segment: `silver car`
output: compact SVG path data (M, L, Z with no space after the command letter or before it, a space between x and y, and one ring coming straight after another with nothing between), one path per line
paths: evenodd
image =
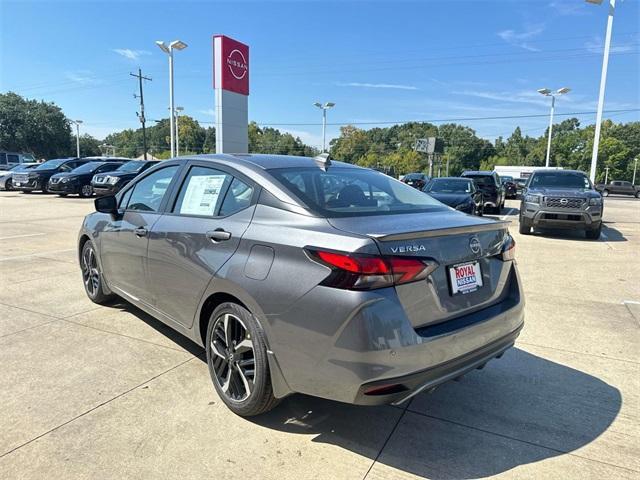
M79 236L78 253L86 292L92 301L103 304L117 294L206 348L207 359L215 390L232 411L245 417L272 409L282 397L298 392L354 404L397 404L484 365L512 346L523 325L523 291L514 259L515 245L505 223L459 213L415 189L379 172L321 158L265 155L206 155L165 161L141 174L116 195L95 199L96 211L85 218Z

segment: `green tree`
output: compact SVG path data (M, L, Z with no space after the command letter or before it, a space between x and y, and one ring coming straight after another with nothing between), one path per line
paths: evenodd
M32 153L38 158L51 158L67 156L71 153L71 130L68 121L59 107L51 103L33 100L27 100L17 94L10 92L5 94L0 94L0 145L2 149L14 151Z
M80 135L80 152L82 157L89 156L98 156L103 154L100 148L101 142L95 138L88 134ZM74 139L73 146L73 153L75 156L76 149Z

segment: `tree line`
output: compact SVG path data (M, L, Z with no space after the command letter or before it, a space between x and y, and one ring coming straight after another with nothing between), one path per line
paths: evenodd
M420 138L437 137L443 142L442 171L443 176L448 163L449 175L457 175L467 169L492 169L497 165L518 165L541 166L545 164L547 132L537 137L525 135L518 126L508 138L499 137L493 142L479 137L472 128L454 123L436 125L425 122L411 122L384 128L361 129L351 125L341 127L339 136L330 142L330 153L332 158L368 167L381 167L399 174L428 171L427 155L414 151L415 141ZM52 103L26 99L13 92L0 95L0 149L30 153L44 159L76 155L76 140L70 121L58 106ZM604 167L609 167L609 179L632 180L634 159L640 156L640 122L617 123L607 120L602 124L597 181L604 180ZM595 125L581 126L577 118L569 118L553 126L550 165L589 171ZM251 122L248 129L249 152L262 153L314 156L320 152L292 134ZM143 154L142 129L124 129L99 140L87 134L80 136L81 155L86 156L102 154L101 144L114 146L116 155L134 158ZM215 153L215 127L203 126L187 114L179 118L180 154ZM147 128L148 152L159 158L169 158L170 119L162 119Z

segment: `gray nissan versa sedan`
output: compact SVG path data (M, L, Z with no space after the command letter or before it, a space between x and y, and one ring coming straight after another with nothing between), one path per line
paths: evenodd
M101 304L117 294L206 348L208 365L215 389L229 408L241 416L257 415L274 407L280 398L298 392L354 404L397 404L484 365L512 346L523 325L523 295L514 257L515 245L505 223L466 215L441 204L429 196L384 174L325 158L240 154L200 156L163 161L137 177L116 195L95 199L97 212L86 216L80 233L78 251L86 291L91 300Z

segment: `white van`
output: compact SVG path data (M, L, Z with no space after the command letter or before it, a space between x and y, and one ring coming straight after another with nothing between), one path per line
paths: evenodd
M20 164L27 163L32 163L37 162L32 154L3 151L0 150L0 170L8 170L13 167Z

